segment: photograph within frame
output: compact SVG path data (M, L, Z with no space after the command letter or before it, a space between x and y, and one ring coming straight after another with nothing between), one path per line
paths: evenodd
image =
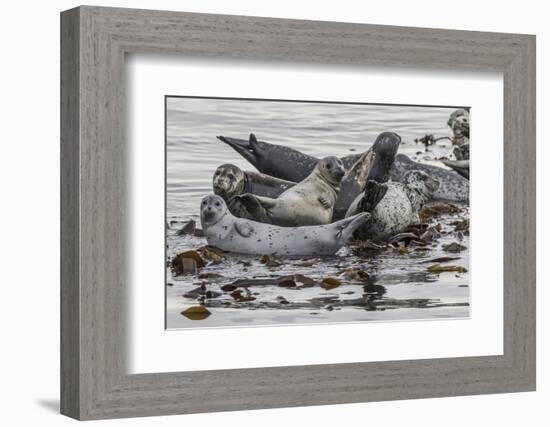
M280 325L463 318L470 317L469 198L469 169L470 107L458 106L433 106L185 96L166 96L165 101L166 238L165 325L167 329ZM319 239L325 244L333 222L342 221L345 234L346 216L364 216L342 243L320 249ZM216 209L216 204L229 205L222 221L204 230L203 198L208 195L205 209ZM337 175L310 174L317 165L341 170ZM224 237L207 232L224 226ZM306 190L296 190L295 181ZM269 251L273 244L280 246L274 251Z

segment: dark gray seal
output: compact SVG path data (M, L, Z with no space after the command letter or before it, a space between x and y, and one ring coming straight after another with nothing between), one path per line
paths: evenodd
M306 154L292 148L281 145L272 144L262 141L258 141L254 134L250 134L249 139L247 140L222 136L216 136L219 140L230 146L254 166L260 172L281 179L294 182L301 182L313 171L320 159ZM388 173L388 159L392 155L379 152L368 179L384 182L384 178ZM390 132L383 132L377 137L377 141L387 141L387 144L380 144L380 150L390 145L399 145L401 138L397 134ZM340 158L346 170L351 168L363 154L355 154Z
M437 200L456 202L463 202L465 203L469 201L469 180L463 177L451 170L444 168L413 161L407 156L403 154L397 154L393 165L390 171L391 180L399 182L403 182L408 172L419 170L424 172L439 182L439 188L432 193L432 199Z
M378 136L370 149L360 155L355 162L347 169L346 174L342 180L333 215L333 221L343 218L350 205L360 193L364 191L367 182L372 181L380 183L384 183L388 181L390 176L390 169L393 163L401 141L400 135L390 132L384 132Z
M470 161L468 160L448 160L444 159L440 161L445 165L450 168L463 177L469 180Z
M438 181L422 171L412 171L407 173L402 182L389 182L385 184L387 188L384 196L373 208L370 200L374 197L371 193L372 189L367 186L365 192L357 197L348 210L345 217L350 217L364 211L369 211L372 215L370 220L355 232L354 237L361 240L384 240L402 231L408 226L419 222L418 213L427 201L431 199L433 192L437 190L439 185Z
M263 141L258 141L255 135L251 133L248 140L241 139L222 136L216 136L219 140L227 144L253 165L260 172L281 179L294 182L301 182L311 173L320 159L302 153L289 147L267 143Z

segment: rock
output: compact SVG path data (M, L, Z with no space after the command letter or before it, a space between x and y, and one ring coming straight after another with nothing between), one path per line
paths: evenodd
M278 286L283 287L296 287L296 283L291 275L286 277L283 277L279 280L278 285Z
M196 288L195 288L184 294L183 295L184 299L185 298L195 299L206 294L206 286L202 285Z
M179 230L175 233L179 236L188 235L193 235L195 231L196 227L196 222L192 219L191 219Z
M210 291L206 291L205 296L208 299L214 299L219 297L223 294L222 293L214 291L208 290Z
M228 285L223 285L221 288L222 291L227 292L232 292L236 290L237 288L237 286L230 284L226 284Z
M462 251L467 249L467 247L456 242L454 242L447 245L443 245L443 249L445 252L458 253Z

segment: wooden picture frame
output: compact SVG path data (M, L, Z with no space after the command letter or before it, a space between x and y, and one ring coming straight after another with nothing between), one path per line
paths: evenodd
M269 408L524 391L535 390L535 268L536 262L535 201L535 36L508 34L232 16L82 6L61 13L61 413L79 419L95 419ZM124 58L127 53L177 54L192 57L240 58L327 64L405 66L458 70L488 70L504 73L504 331L502 355L435 359L127 375L126 371L125 278L125 199Z

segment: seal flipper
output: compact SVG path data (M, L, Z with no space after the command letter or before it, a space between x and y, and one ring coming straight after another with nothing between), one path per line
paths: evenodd
M347 218L341 220L334 224L338 227L337 228L336 238L344 242L348 241L353 235L355 231L363 225L367 223L371 218L371 213L363 212Z
M358 207L359 211L364 212L372 212L383 198L386 193L388 188L386 184L382 184L377 182L373 180L369 180L366 184L363 196L359 202Z
M318 200L325 209L331 209L332 207L332 205L329 200L328 200L324 197L319 195Z
M347 211L350 206L356 198L363 190L367 182L368 177L375 160L375 155L372 151L372 149L368 149L358 157L355 163L347 170L345 175L340 183L340 187L334 207L332 221L334 222L344 218Z
M462 144L464 145L454 147L453 152L455 156L456 160L469 160L470 158L470 152L469 143L467 144Z
M469 160L458 160L454 161L448 160L441 160L443 164L444 164L455 171L456 172L463 177L469 180Z
M249 193L235 197L247 211L256 218L268 218L267 210L274 207L276 204L276 199L272 199L254 195Z
M245 238L250 237L254 230L253 226L248 222L243 220L238 220L234 222L234 227L238 234Z
M254 142L255 143L251 144L250 140L248 141L241 139L233 138L222 136L217 136L216 138L221 141L227 144L248 161L254 166L257 167L258 160L254 152L254 150L257 145L257 141L254 135ZM253 136L253 134L250 135Z
M382 132L376 139L371 149L375 156L374 161L368 176L368 180L373 180L382 183L387 182L390 177L390 169L394 162L401 141L401 137L397 134L392 132Z

